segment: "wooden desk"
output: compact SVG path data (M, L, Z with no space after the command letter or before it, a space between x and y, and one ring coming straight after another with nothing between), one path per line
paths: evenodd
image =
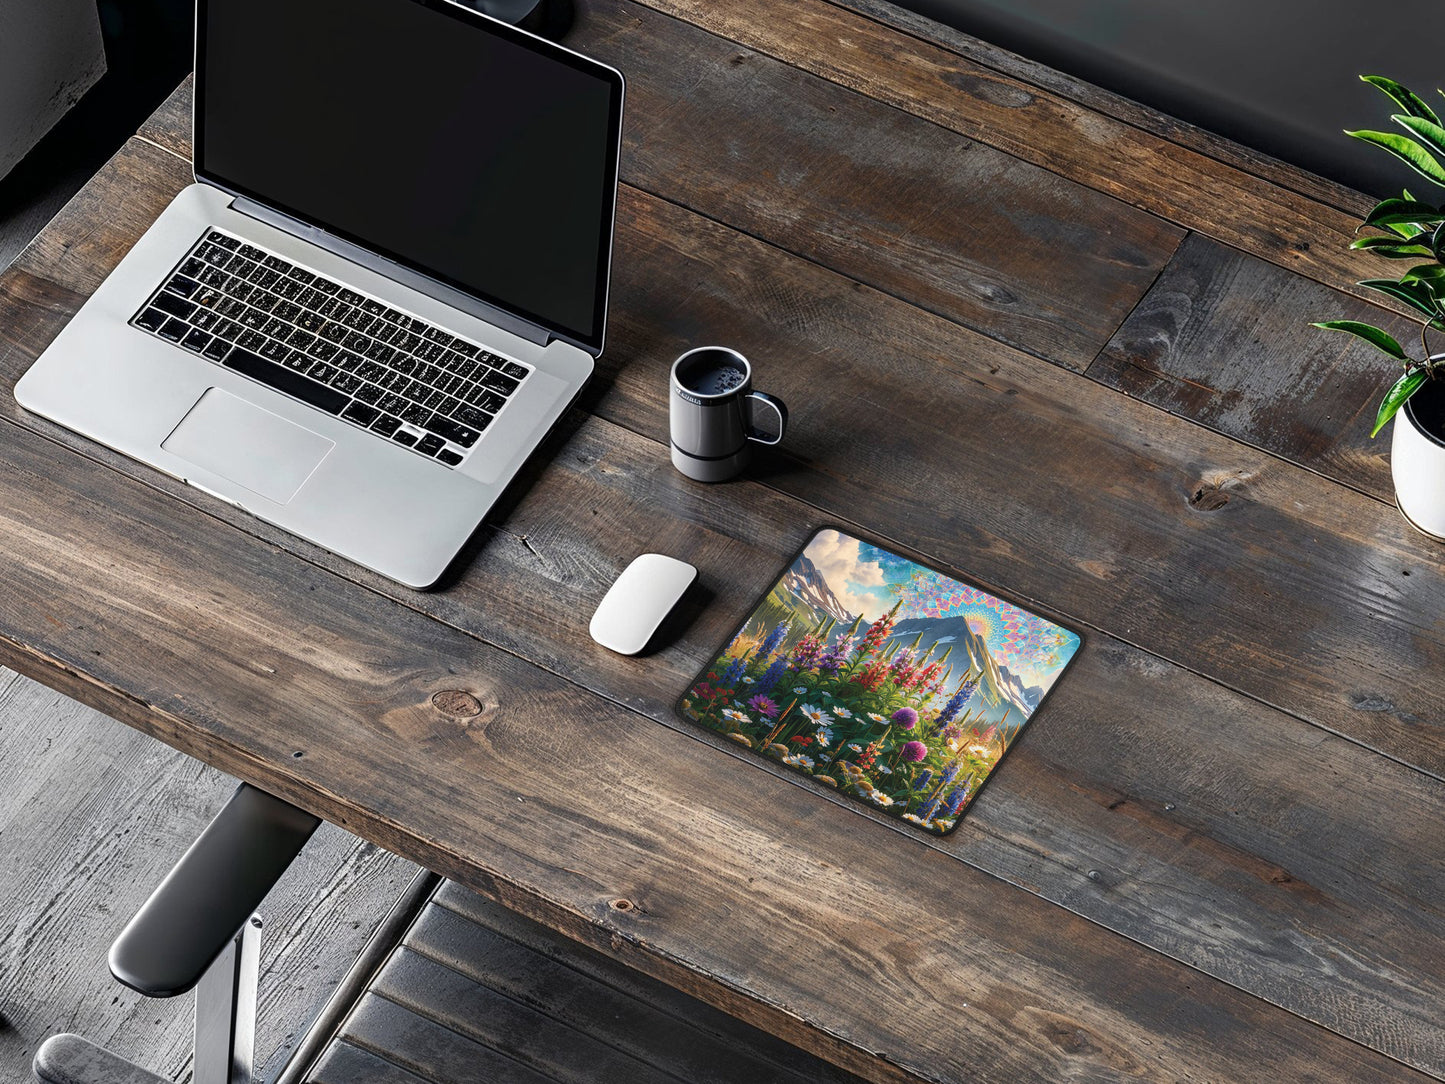
M458 578L431 595L401 590L0 401L0 661L875 1080L1403 1080L1445 1077L1445 724L1445 549L1410 532L1392 505L1385 444L1364 436L1382 365L1354 343L1305 328L1310 318L1391 316L1338 289L1375 269L1343 249L1364 200L869 0L793 3L594 2L568 42L624 69L630 91L609 348L587 396L479 539ZM782 775L671 716L670 704L800 542L824 521L853 526L1038 605L1091 634L1080 659L954 835L935 840ZM188 178L185 86L0 279L0 364L8 387ZM688 483L667 465L665 373L682 348L715 340L739 347L794 410L786 450L745 482L710 488ZM591 644L585 618L619 569L649 548L697 563L708 597L678 640L651 657L625 660Z

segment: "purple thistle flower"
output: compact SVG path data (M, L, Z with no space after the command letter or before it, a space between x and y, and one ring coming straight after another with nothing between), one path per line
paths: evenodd
M920 762L927 756L928 752L926 745L919 741L911 741L904 744L901 750L901 758L906 761Z
M764 695L756 695L747 701L747 705L758 714L770 719L776 717L780 709L779 705Z
M786 657L778 657L758 679L755 686L758 693L768 693L788 671L788 663Z
M915 709L906 706L897 710L891 717L893 723L906 730L914 728L919 720ZM914 759L923 759L921 756Z
M777 649L786 637L790 629L789 622L783 621L775 625L761 644L755 657L756 661L760 662L770 657Z

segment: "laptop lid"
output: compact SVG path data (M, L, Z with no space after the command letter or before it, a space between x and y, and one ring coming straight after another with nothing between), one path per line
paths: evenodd
M603 347L620 144L623 80L619 71L446 0L199 0L195 124L195 176L429 277L597 355Z

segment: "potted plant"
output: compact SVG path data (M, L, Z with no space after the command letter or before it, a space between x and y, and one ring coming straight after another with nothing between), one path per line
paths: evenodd
M1397 278L1372 278L1357 283L1415 309L1420 324L1418 356L1380 328L1353 320L1323 321L1312 326L1355 335L1399 363L1402 371L1380 402L1371 437L1396 418L1392 448L1392 472L1399 509L1417 530L1445 542L1445 352L1431 352L1428 335L1445 329L1445 207L1417 198L1408 189L1399 197L1379 201L1358 228L1379 231L1353 240L1351 247L1388 259L1410 261L1409 268ZM1399 158L1434 185L1445 189L1445 125L1426 101L1393 80L1367 74L1360 79L1378 88L1402 111L1391 116L1406 134L1365 130L1346 132L1349 136L1377 146Z

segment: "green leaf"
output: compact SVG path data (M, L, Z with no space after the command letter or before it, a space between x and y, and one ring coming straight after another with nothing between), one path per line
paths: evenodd
M1393 133L1359 130L1344 133L1350 136L1383 148L1409 165L1419 173L1438 185L1445 186L1445 170L1432 155L1412 139Z
M1362 225L1370 227L1431 222L1439 222L1445 219L1445 210L1423 203L1392 198L1383 200L1374 207L1364 221Z
M1383 352L1398 360L1407 361L1408 357L1398 342L1391 336L1379 328L1361 322L1348 320L1313 322L1311 326L1326 330L1346 332L1364 340Z
M1370 434L1372 438L1392 419L1404 404L1422 385L1428 377L1428 373L1423 369L1418 369L1401 376L1387 392L1378 409L1375 424Z
M1413 243L1422 234L1415 234L1408 238L1396 236L1372 236L1357 239L1351 243L1350 248L1356 250L1368 250L1376 254L1387 258L1404 259L1420 256L1434 256L1432 249L1425 244Z
M1442 255L1442 247L1445 247L1445 222L1441 226L1437 226L1430 238L1429 244L1436 260L1440 261L1445 258Z
M1419 282L1428 286L1438 283L1445 279L1445 267L1438 263L1431 263L1418 265L1409 269L1400 279L1401 282Z
M1427 103L1407 88L1396 82L1383 76L1361 75L1361 80L1379 89L1408 114L1426 119L1439 124L1439 119Z
M1361 281L1356 284L1401 301L1409 305L1433 320L1440 318L1440 313L1435 304L1433 295L1429 288L1422 283L1414 281L1407 282L1388 279L1371 279Z
M1436 122L1419 117L1396 114L1391 118L1414 134L1423 144L1427 150L1434 154L1445 154L1445 128Z

